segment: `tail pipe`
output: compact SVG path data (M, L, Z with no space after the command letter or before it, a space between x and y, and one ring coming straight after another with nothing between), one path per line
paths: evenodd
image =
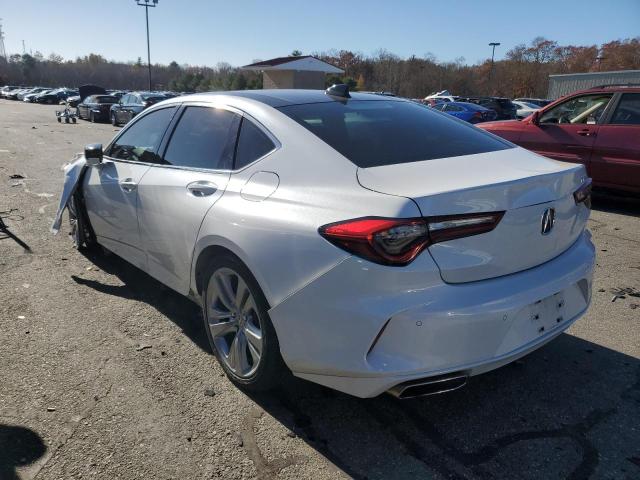
M448 392L459 389L467 384L468 375L462 372L448 374L410 381L399 384L391 388L388 393L400 399L406 399L432 395Z

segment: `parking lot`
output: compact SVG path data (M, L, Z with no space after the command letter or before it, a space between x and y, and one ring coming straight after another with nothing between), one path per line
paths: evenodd
M0 479L139 478L352 478L365 479L420 478L632 479L640 477L640 201L597 196L589 225L598 251L591 309L561 337L520 361L469 381L466 388L448 394L403 401L384 395L374 399L358 399L293 378L274 393L248 396L232 386L211 354L197 306L113 255L83 255L72 248L66 221L58 237L49 232L63 183L62 166L88 143L107 143L118 129L103 123L58 124L54 112L58 107L0 100L0 214L12 233L30 247L28 251L0 231Z

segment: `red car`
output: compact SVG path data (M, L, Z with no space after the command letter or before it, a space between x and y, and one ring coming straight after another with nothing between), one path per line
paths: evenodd
M545 156L564 161L584 164L596 187L608 188L640 195L640 86L604 86L574 93L560 99L537 111L522 121L513 120L481 123L477 126L523 147Z

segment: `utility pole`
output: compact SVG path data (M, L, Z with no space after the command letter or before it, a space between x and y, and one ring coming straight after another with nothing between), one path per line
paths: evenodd
M148 57L148 76L149 90L152 90L151 70L150 55L149 25L148 8L151 7L156 7L158 0L136 0L137 6L145 6L146 22L147 45Z
M496 46L498 46L501 44L498 42L492 42L488 45L492 47L492 49L491 66L489 76L489 83L491 84L493 74L494 66L494 62L495 50Z
M2 30L2 25L1 21L2 19L0 17L0 57L4 58L6 62L7 60L7 56L4 43L4 33Z
M26 53L25 41L23 39L22 42L23 55L27 54Z

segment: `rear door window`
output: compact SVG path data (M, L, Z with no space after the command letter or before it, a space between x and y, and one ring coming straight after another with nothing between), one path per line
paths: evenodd
M321 139L359 167L363 168L475 154L514 148L512 144L450 117L438 114L430 109L413 102L390 100L350 100L345 102L336 101L280 107L281 111Z
M627 93L622 95L622 96L611 119L610 124L623 125L640 125L640 93Z
M240 119L239 115L230 111L218 108L193 106L185 109L171 137L163 159L163 164L194 168L223 170L231 169L233 161L233 153Z
M258 127L250 120L245 117L242 119L236 152L235 164L234 169L240 169L264 156L275 148L274 142Z
M176 109L176 107L169 107L150 112L150 113L141 117L129 126L112 144L109 148L107 155L115 159L134 161L138 161L148 163L159 163L159 158L157 154L158 147Z

